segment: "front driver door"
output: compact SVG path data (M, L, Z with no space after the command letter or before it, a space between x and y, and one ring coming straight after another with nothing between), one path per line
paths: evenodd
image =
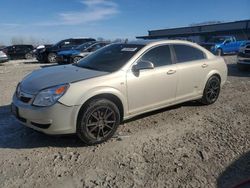
M154 63L154 69L149 69L141 70L136 74L131 68L127 73L127 90L129 110L129 114L135 114L163 106L170 103L174 101L175 99L177 80L177 74L176 65L172 63L172 58L169 45L164 45L162 46L154 47L142 55L136 63L142 61L148 61Z

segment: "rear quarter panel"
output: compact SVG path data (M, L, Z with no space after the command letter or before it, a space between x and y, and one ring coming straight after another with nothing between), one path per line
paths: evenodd
M210 59L209 58L207 62L209 66L208 67L208 73L205 80L203 84L203 87L204 89L207 82L207 81L211 76L216 74L220 76L221 80L221 88L224 85L227 79L228 70L225 61L222 57L214 56L214 57Z

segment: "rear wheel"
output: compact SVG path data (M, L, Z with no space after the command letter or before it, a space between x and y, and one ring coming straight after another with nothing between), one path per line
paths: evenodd
M120 113L118 108L112 101L105 99L97 99L88 103L81 111L79 115L77 126L77 134L80 139L85 143L88 145L100 144L100 143L104 142L113 136L118 127L120 123Z
M223 50L219 48L219 49L216 50L216 55L221 56L223 55Z
M204 104L208 105L213 103L218 99L220 92L220 78L219 80L218 76L213 76L209 78L207 82L204 90L203 95L201 102Z
M48 62L51 63L56 63L56 57L57 57L55 53L49 53L48 56Z

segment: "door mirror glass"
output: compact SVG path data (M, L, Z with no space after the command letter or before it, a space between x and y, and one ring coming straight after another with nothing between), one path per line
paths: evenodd
M143 60L139 61L136 65L134 65L132 69L134 70L132 71L136 71L136 72L141 70L148 69L154 69L154 64L152 62L148 61L141 61Z

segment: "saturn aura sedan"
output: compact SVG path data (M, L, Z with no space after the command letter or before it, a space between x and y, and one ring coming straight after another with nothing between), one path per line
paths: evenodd
M145 40L126 43L118 43L109 45L97 51L75 64L46 68L34 71L23 79L18 85L13 98L12 111L20 123L39 131L49 134L67 134L76 133L82 141L89 145L98 144L107 140L113 136L119 124L123 121L140 114L184 102L193 100L197 100L206 105L214 103L218 98L221 88L225 82L227 77L227 68L223 58L215 56L208 51L197 44L185 41L172 40L150 41Z

